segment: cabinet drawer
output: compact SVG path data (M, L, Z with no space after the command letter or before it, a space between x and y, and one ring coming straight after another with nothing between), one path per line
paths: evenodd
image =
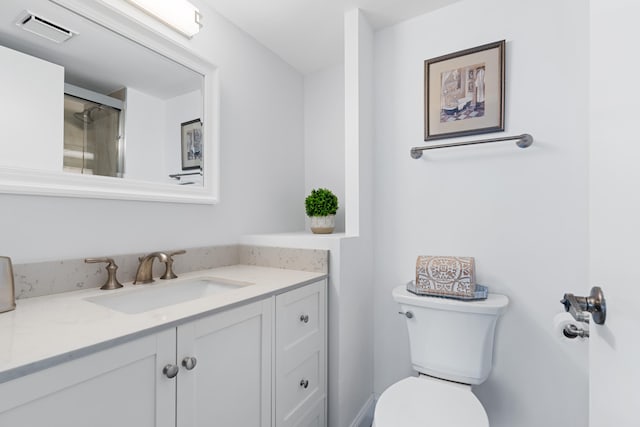
M324 392L324 386L322 377L321 360L320 352L315 352L312 355L290 370L282 373L278 379L277 410L277 415L284 423L281 425L297 425L296 420L309 411L311 406L319 399Z
M316 340L320 340L320 295L318 291L305 287L280 296L279 295L277 304L278 340L279 348L286 351L306 340L312 339Z
M322 426L326 425L326 411L324 403L326 399L326 282L322 281L276 296L276 363L275 388L276 427L290 427L311 425L315 422ZM319 415L311 415L319 411ZM317 409L320 403L322 409Z

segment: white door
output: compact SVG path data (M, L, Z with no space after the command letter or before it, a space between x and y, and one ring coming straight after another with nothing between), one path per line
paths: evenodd
M640 264L640 79L637 43L640 38L640 3L634 0L591 0L590 70L591 74L590 95L590 251L591 284L602 287L607 301L607 317L604 326L591 325L590 350L590 427L640 427L640 311L638 303L640 296L640 280L638 268Z

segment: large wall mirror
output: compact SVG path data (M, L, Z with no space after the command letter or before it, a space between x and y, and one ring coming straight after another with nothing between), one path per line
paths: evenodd
M213 203L217 201L218 175L218 88L216 67L169 38L114 11L106 2L70 0L3 0L0 4L0 83L3 88L0 103L2 122L0 150L0 192L11 193L198 203Z

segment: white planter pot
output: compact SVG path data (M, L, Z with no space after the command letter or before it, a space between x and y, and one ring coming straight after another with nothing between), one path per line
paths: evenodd
M332 233L335 227L335 215L331 215L327 216L320 216L310 217L310 223L311 231L316 234L328 234Z

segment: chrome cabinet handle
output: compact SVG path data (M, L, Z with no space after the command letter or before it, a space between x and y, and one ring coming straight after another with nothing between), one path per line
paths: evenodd
M181 363L183 367L184 367L188 370L191 370L195 368L197 363L197 359L194 357L185 357L182 361Z
M300 387L307 389L309 385L309 380L303 378L303 379L300 380Z
M413 318L414 316L412 312L410 311L406 311L408 312L397 312L400 314L405 316L409 319Z
M163 369L162 373L168 378L171 379L177 376L177 375L179 371L179 367L176 365L171 364L167 364Z
M309 322L309 316L306 314L301 314L299 318L300 322L307 323Z

